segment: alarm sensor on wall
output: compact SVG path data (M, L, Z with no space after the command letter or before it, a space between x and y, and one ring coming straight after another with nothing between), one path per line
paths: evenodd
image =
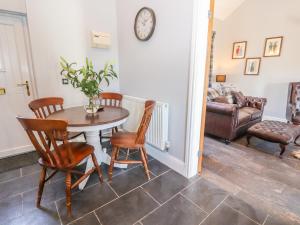
M110 33L98 32L92 31L91 33L92 43L92 47L95 48L109 48L111 45L111 35Z

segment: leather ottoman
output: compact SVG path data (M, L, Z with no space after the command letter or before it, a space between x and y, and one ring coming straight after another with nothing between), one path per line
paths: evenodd
M280 155L281 155L285 152L286 148L286 146L290 144L291 143L296 143L296 141L300 135L300 126L295 125L277 121L271 121L267 120L256 124L249 128L247 132L247 141L248 145L250 144L250 140L253 136L270 142L277 143L280 145L281 150Z

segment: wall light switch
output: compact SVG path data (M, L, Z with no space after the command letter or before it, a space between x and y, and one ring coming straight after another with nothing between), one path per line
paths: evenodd
M6 93L6 89L4 88L0 88L0 95L5 95Z
M111 45L111 35L110 33L98 32L93 31L91 32L92 40L92 47L97 48L109 48Z
M69 84L69 80L65 78L62 79L62 84L64 85L68 85Z

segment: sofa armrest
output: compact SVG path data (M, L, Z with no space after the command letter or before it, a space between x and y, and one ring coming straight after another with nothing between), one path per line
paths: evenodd
M235 133L234 131L238 123L238 115L239 111L237 105L223 103L209 102L207 104L206 120L205 133L213 135L222 138L226 140L231 140L235 137Z
M259 110L263 111L265 106L267 103L267 99L265 98L254 97L250 96L246 96L246 106L259 109Z
M226 115L232 116L236 116L238 110L237 105L231 104L222 103L212 102L208 102L207 105L207 111L210 112Z

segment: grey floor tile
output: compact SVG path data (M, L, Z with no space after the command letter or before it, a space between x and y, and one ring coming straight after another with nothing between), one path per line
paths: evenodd
M43 193L41 202L41 206L55 201L60 199L65 198L65 180L61 180L54 183L50 183L45 185ZM28 212L34 209L36 209L36 198L38 190L37 187L36 189L26 192L23 195L23 208L24 212Z
M129 156L131 159L136 160L141 160L140 151L132 151ZM150 161L154 159L154 158L148 154L147 153L148 159Z
M265 178L253 173L253 172L246 171L237 167L227 167L219 173L222 177L238 185L244 189L251 193L259 193L267 198L271 198L275 195L281 194L286 186L285 184L273 180L267 179L265 179Z
M138 167L131 169L124 173L122 173L112 178L112 180L111 185L116 192L120 195L124 194L133 189L144 184L146 182L148 182L148 180L145 174L144 169L143 167L139 166ZM153 176L150 173L151 177Z
M108 175L109 165L105 164L102 164L101 169L102 167L103 176L105 180L108 180ZM113 173L113 177L117 176L122 173L124 173L128 171L128 169L123 169L115 167L114 166Z
M247 216L253 220L261 224L264 222L268 214L268 212L263 208L259 205L259 203L258 201L256 205L251 204L250 202L246 202L245 199L246 198L241 199L236 196L229 196L225 201L226 204L238 211L239 211ZM251 201L254 202L255 200ZM244 196L246 194L245 192Z
M96 217L96 216L93 211L92 213L89 214L76 221L71 223L70 225L101 225Z
M218 160L213 157L213 153L212 155L210 155L205 152L204 153L203 167L207 169L211 170L211 171L216 173L222 170L223 168L224 170L224 165Z
M32 165L26 166L21 168L22 172L22 176L28 175L33 173L37 173L40 172L42 167L38 164L34 164Z
M263 224L266 225L297 225L300 224L294 221L292 221L287 218L282 218L278 216L268 216L268 217L265 223Z
M190 182L190 181L181 175L180 175L174 171L170 171L166 173L144 185L142 187L149 193L158 201L161 203L163 203L172 197L186 187Z
M22 215L22 199L21 195L17 195L17 196L12 197L4 199L5 200L0 201L0 224L5 224L7 221L15 218Z
M235 195L236 194L241 190L241 186L240 188L237 184L235 184L219 175L207 169L203 168L201 176L202 177L208 180L212 183L218 186L227 191L227 192Z
M83 191L73 194L71 199L72 207L72 216L70 217L67 215L65 203L65 199L64 199L57 201L58 210L61 217L63 223L66 224L70 222L75 219L79 218L85 214L90 212L103 205L104 204L109 202L117 197L106 183L102 183L104 184L97 184L91 187L85 188Z
M291 212L292 212L299 216L300 218L300 189L293 188L289 187L286 187L281 195L278 196L278 200L275 200L280 204L281 204ZM300 181L299 177L298 180Z
M163 173L170 169L170 168L165 165L157 160L154 159L148 162L148 167L151 172L157 176L158 176Z
M46 206L32 211L30 213L26 213L21 216L7 222L6 225L47 225L59 225L60 223L59 217L55 206L53 202L52 204Z
M152 213L142 220L142 224L145 225L184 225L182 224L189 225L198 225L205 218L207 214L201 210L196 206L182 196L178 194L177 196L162 206L157 209Z
M102 225L132 225L148 213L155 209L158 205L151 197L140 188L125 195L100 209L96 211Z
M228 194L227 192L210 182L203 178L194 183L188 188L183 191L182 194L193 201L195 203L202 209L208 213L209 213L214 209L225 199Z
M21 174L20 169L16 169L8 171L1 173L0 174L0 182L6 182L6 181L20 177Z
M25 192L34 188L38 186L39 179L39 175L40 174L36 173L34 174L33 174L21 177L7 182L1 183L0 184L0 191L1 189L0 196L0 200L22 192Z
M229 207L229 206L223 204L220 206L214 211L208 217L201 225L256 225L258 224L248 218Z
M0 159L0 173L15 169L18 169L25 166L31 165L36 163L39 157L38 156L35 150L31 152L27 153L10 157L6 158Z

